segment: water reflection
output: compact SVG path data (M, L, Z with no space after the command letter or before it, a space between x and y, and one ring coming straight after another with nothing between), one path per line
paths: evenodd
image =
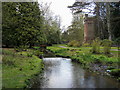
M43 74L44 74L43 77L44 77L41 81L41 78L39 83L43 83L40 85L41 84L37 84L39 85L34 87L45 88L115 88L119 87L120 84L115 81L114 79L107 77L99 75L95 73L88 72L88 71L81 68L80 65L81 64L74 63L70 61L72 60L65 58L44 58L45 70Z

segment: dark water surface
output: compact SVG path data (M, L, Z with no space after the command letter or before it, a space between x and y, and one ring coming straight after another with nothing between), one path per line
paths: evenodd
M74 63L70 60L72 59L62 58L44 58L43 60L45 65L45 69L43 73L43 79L39 78L36 80L38 80L33 87L38 88L117 88L119 87L120 89L120 83L119 83L115 80L112 78L105 76L100 75L92 72L90 72L81 68L79 63ZM42 75L38 76L41 77L41 76Z

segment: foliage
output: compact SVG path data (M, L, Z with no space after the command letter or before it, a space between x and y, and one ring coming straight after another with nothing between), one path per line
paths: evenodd
M71 41L68 43L68 46L79 47L80 46L80 42L75 40Z
M32 53L34 53L34 55L38 56L43 54L44 53L39 50L36 50Z
M73 41L74 40L78 41L79 43L78 45L77 42L75 46L79 46L79 44L82 45L84 34L83 35L84 30L83 19L82 15L80 15L75 17L74 16L72 23L72 25L68 26L67 31L64 31L62 34L62 41L66 43L69 42Z
M73 46L74 42L75 43L77 42L74 40L70 42L69 41L68 46Z
M92 45L92 53L100 53L100 43L101 43L99 39L100 38L95 38L97 39L93 40Z
M86 47L87 47L91 46L90 43L85 43L81 46Z
M33 48L37 50L38 49L40 49L40 47L34 46Z
M32 57L33 55L33 53L32 52L28 52L27 55L28 57Z
M102 41L102 44L104 48L104 53L106 54L110 54L110 52L112 41L106 39Z
M68 43L69 42L69 38L68 31L64 31L61 36L62 42L63 43Z

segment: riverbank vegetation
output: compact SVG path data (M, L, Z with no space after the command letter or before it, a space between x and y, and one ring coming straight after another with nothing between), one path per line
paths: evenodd
M5 48L4 50L3 48L2 54L3 52L2 57L3 55L2 62L3 62L2 65L3 70L2 71L2 85L3 83L2 87L5 88L28 88L31 82L30 83L31 79L32 79L43 70L44 67L43 66L42 60L39 58L33 53L36 50L29 50L20 52L16 52L13 48Z
M104 54L103 51L104 53L103 47L100 47L100 53L98 54L95 53L94 55L92 52L91 53L92 47L70 47L66 45L57 45L53 46L47 47L49 48L47 49L55 53L56 55L57 56L68 57L72 59L72 60L81 64L81 66L83 66L85 68L89 69L91 71L99 73L105 75L110 75L117 78L119 80L120 80L120 76L119 72L120 74L119 63L119 55L118 55L120 52L120 51L114 51L114 49L118 49L116 47L112 47L113 51L112 52L112 49L110 53L112 54Z

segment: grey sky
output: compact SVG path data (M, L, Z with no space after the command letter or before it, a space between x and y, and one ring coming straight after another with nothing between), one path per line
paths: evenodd
M72 14L69 8L66 7L70 5L71 5L76 1L74 0L38 0L39 3L43 2L44 3L48 2L47 3L53 2L52 3L50 7L50 10L56 15L60 15L60 16L62 20L60 21L62 21L61 24L61 25L66 27L70 25L72 20Z

